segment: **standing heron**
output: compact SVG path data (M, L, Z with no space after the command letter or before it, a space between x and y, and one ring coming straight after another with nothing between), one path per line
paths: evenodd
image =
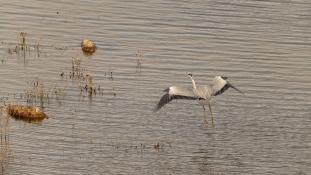
M192 88L188 88L175 86L171 86L163 91L166 92L162 97L154 110L155 113L157 111L174 99L179 99L198 100L200 105L202 105L202 106L204 110L204 126L207 127L208 123L205 110L205 105L208 105L211 116L212 121L212 125L214 126L214 122L213 115L211 107L211 101L212 97L219 95L225 92L230 87L241 93L243 93L242 92L227 81L227 77L218 76L214 77L212 86L207 85L203 86L196 86L196 84L193 78L192 74L188 74L192 82Z

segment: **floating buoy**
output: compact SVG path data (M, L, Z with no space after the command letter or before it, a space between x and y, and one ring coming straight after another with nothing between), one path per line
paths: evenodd
M88 55L92 55L96 50L96 46L92 41L88 39L84 39L81 43L81 47L84 54Z
M48 117L40 108L36 107L29 106L17 105L8 105L6 110L9 115L14 118L17 119L29 121L41 121L46 118L48 118Z

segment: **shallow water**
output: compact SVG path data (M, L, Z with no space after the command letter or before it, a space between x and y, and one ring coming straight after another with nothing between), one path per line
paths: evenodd
M244 0L226 1L158 1L92 1L86 0L45 2L32 0L22 1L1 1L0 12L0 87L1 102L18 102L26 105L26 99L20 96L30 89L34 81L39 81L50 94L49 101L41 104L50 118L39 124L26 123L10 119L6 132L9 136L9 153L2 173L7 174L307 174L311 173L311 117L311 89L311 3L306 0L280 1L248 1ZM152 113L153 108L163 94L162 90L171 85L190 86L189 78L185 75L189 72L193 73L198 84L208 84L216 74L227 76L233 84L244 92L244 96L230 89L222 95L215 98L213 107L216 127L202 128L203 110L195 101L178 101L170 103L157 113ZM94 84L101 87L103 94L97 94L91 98L85 93L80 91L83 81L69 79L73 57L80 58L83 71L92 75ZM83 38L91 38L97 45L98 49L93 56L87 57L82 54L79 44ZM19 32L27 32L26 41L29 47L26 53L8 53L9 48L14 49L19 41ZM137 69L137 59L141 59L141 69ZM61 95L53 95L52 90L59 90ZM39 42L39 52L34 46ZM64 71L64 77L59 76ZM1 118L7 117L4 113Z

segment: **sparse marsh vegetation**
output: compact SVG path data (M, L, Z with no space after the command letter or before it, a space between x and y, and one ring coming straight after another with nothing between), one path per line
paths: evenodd
M64 86L59 86L48 84L46 84L41 80L37 78L36 79L29 81L28 82L26 88L23 93L20 94L20 99L24 101L25 101L28 106L39 106L43 109L44 108L49 104L51 100L56 100L60 105L65 98L66 94L66 87ZM19 95L14 95L14 97L19 97Z
M24 61L24 64L26 64L26 58L32 57L33 56L35 58L39 58L41 53L41 46L39 42L33 43L33 44L28 42L28 34L25 32L20 32L17 38L17 42L7 43L3 42L2 45L3 46L7 47L7 51L5 55L3 57L1 61L3 63L4 63L10 58L15 55L18 58L22 57Z
M39 79L35 79L35 80L29 82L28 85L28 86L24 93L22 97L25 99L27 104L30 105L36 105L38 104L43 108L45 104L49 102L50 98L52 92L51 89L46 88L43 82L42 83Z
M84 75L86 71L86 69L82 67L81 66L81 62L82 60L80 58L72 57L72 62L71 71L69 73L69 78L72 80L82 80L84 79Z
M30 49L29 45L26 41L26 39L27 33L23 32L22 31L19 35L18 39L19 41L15 47L13 48L14 49L8 48L8 53L12 55L14 53L20 55L20 53L23 57L25 61L26 58L26 55L27 53L30 54Z
M113 86L110 91L104 92L104 90L103 85L94 82L94 78L91 74L86 68L82 66L82 59L74 57L72 59L71 71L69 73L69 79L77 81L79 83L80 95L84 95L85 92L89 97L99 95L103 96L105 94L111 94L114 96L116 96L115 88ZM113 71L109 71L104 73L104 77L110 81L112 82L114 78L113 75ZM60 75L61 79L66 79L67 75L65 72L61 72Z
M142 61L144 56L144 52L141 50L137 50L136 57L137 55L137 59L136 72L137 72L141 73L142 67Z
M0 112L0 169L1 167L0 173L2 174L6 174L7 170L8 170L9 164L12 158L12 152L10 146L10 138L9 129L9 125L8 116L7 118L4 114L4 110L2 109Z
M172 143L164 142L158 142L154 143L134 143L130 144L126 143L115 143L113 144L113 148L117 151L132 152L143 153L156 151L157 152L164 152L169 150L173 148L171 144Z

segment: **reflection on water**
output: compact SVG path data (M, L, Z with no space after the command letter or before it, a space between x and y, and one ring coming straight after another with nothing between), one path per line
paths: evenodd
M33 1L22 2L14 0L0 4L0 34L0 92L1 104L15 102L19 104L41 107L50 118L39 125L13 120L2 115L1 120L8 122L1 125L1 157L2 174L75 174L308 174L311 170L310 134L311 76L311 36L310 27L311 5L309 1L224 1L164 1L160 0L143 2L139 1L63 1L57 0L49 2ZM172 85L191 86L187 76L189 72L195 75L198 83L207 84L217 75L225 76L244 92L245 97L231 90L216 98L213 107L216 127L204 129L201 125L202 121L202 109L196 102L174 101L157 113L151 112L162 94L162 90ZM85 38L89 38L96 44L97 50L93 55L87 56L82 53L80 43Z

